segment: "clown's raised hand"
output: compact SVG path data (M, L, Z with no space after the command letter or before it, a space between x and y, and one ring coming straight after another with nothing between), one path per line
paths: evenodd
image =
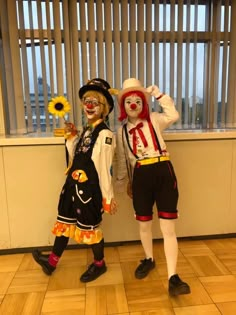
M153 86L150 86L146 89L148 93L151 93L149 94L157 99L161 98L163 94L161 93L159 87L155 85L151 85Z

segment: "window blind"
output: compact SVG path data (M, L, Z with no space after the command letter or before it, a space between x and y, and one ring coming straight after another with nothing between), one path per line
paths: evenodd
M113 88L121 89L123 81L129 77L135 77L141 80L144 86L155 84L159 86L160 90L174 98L180 117L179 121L171 128L178 130L224 128L235 128L236 120L235 104L236 100L235 90L236 56L236 22L234 18L236 11L236 2L228 0L179 0L161 0L157 1L145 0L138 1L132 0L82 1L70 0L12 0L6 1L0 0L0 46L2 62L0 66L1 76L0 128L7 134L20 134L36 132L51 132L54 128L63 126L64 121L51 116L47 110L48 102L55 96L64 95L73 106L67 118L81 128L84 121L83 115L79 102L78 89L91 78L100 77L108 81ZM119 124L118 119L119 111L117 104L109 119L110 128L115 131ZM161 110L158 102L151 100L150 110Z

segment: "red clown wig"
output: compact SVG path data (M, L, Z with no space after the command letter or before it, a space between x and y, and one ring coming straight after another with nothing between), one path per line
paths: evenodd
M130 91L124 94L122 97L119 106L120 104L120 112L119 121L122 121L127 118L127 113L126 113L124 105L125 99L126 98L129 96L133 95L138 96L142 99L143 105L142 111L141 112L138 117L138 118L143 119L149 119L149 109L148 104L146 100L145 96L141 91L137 91L133 90L135 91Z

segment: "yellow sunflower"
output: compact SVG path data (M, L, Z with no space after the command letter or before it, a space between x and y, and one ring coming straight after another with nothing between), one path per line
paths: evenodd
M64 96L57 96L59 97L52 98L48 105L48 109L49 113L50 113L56 116L62 117L66 116L64 115L69 112L71 108L70 104Z

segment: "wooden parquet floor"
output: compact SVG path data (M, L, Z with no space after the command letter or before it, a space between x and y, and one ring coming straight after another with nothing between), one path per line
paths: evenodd
M46 276L34 261L30 253L0 255L0 315L21 315L52 314L59 315L63 314L100 315L119 315L203 315L236 315L236 238L223 238L221 239L195 240L179 240L179 254L177 271L182 279L188 282L191 287L191 294L173 298L168 295L167 273L162 240L154 241L154 254L157 265L147 278L140 280L135 279L134 271L143 255L141 244L137 243L126 244L119 246L105 247L105 254L108 271L95 281L85 284L79 281L80 276L92 261L91 249L69 249L65 251L53 276Z

